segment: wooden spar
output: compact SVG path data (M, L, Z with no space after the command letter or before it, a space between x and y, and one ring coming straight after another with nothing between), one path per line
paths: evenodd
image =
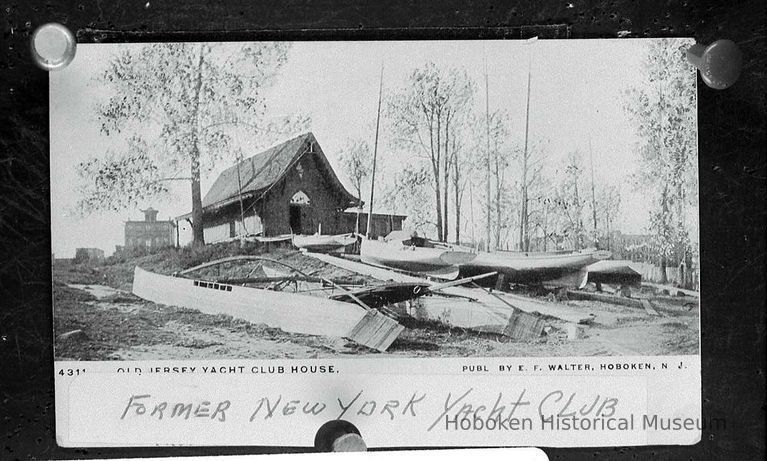
M472 277L464 278L460 279L439 284L434 284L429 287L429 290L433 292L440 291L446 288L465 284L496 275L499 274L496 272L488 272L488 273L477 275Z
M309 277L306 274L284 263L264 257L252 255L238 255L240 256L235 256L223 258L208 262L186 269L179 271L173 275L184 275L195 271L229 262L242 261L264 261L276 264L287 268L305 277Z
M366 310L371 310L372 308L359 299L355 294L328 279L322 278L323 282L329 283L334 287L338 289L355 301L355 302Z
M236 166L237 166L238 190L238 196L240 209L242 226L244 235L248 234L247 230L245 226L244 208L242 196L242 187L240 165L242 157L240 150L240 155L238 155Z
M370 200L369 202L366 232L366 238L371 238L371 233L373 209L373 204L375 183L375 179L377 156L377 151L379 135L380 117L382 97L383 75L384 66L382 61L381 66L378 103L375 138L374 145L373 162L371 178L371 183Z
M530 105L531 83L532 49L529 52L528 68L527 91L525 129L525 143L523 157L523 164L522 171L523 175L522 186L522 199L520 229L520 251L529 251L528 196L527 171L528 169L529 143L529 121ZM526 43L532 44L537 38L533 38Z
M257 324L264 324L287 332L348 338L366 346L382 351L386 350L404 328L394 320L376 311L372 314L355 304L331 300L326 298L223 284L155 274L136 267L134 272L133 293L141 298L157 303L193 309L209 314L225 314Z
M589 135L589 152L591 185L593 225L594 237L595 243L597 238L597 219L596 206L595 191L594 168L592 142L590 134Z
M237 285L253 283L268 283L285 281L296 282L322 283L328 280L322 277L310 276L288 275L284 276L249 277L235 278L217 278L213 281L220 283L233 284ZM363 279L351 279L349 280L332 280L329 282L333 285L337 284L341 285L364 286L365 284Z
M476 283L476 282L472 282L472 285L476 288L478 288L484 291L491 296L492 296L500 301L508 307L512 309L517 309L514 305L505 300L499 296L493 293L489 290L485 289Z

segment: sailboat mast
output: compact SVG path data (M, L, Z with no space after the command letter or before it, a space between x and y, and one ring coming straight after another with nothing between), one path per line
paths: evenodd
M371 186L366 233L366 238L371 238L371 232L373 209L373 204L375 184L375 180L377 157L377 151L379 135L382 96L383 76L384 65L382 61L381 66L379 89L378 107L377 112L376 128L374 145L373 162L371 178Z
M597 234L597 219L596 206L595 191L594 168L593 155L591 135L589 133L589 152L590 168L591 184L592 206L593 224L594 238L596 244Z
M526 112L525 123L525 144L523 156L523 163L522 198L520 230L520 241L519 243L521 251L529 251L529 226L528 221L529 217L528 208L528 186L527 179L529 148L529 120L530 104L531 80L532 48L529 52L527 92ZM528 41L528 44L532 44L535 38Z
M238 194L240 210L243 233L247 236L247 229L245 225L244 208L243 200L242 195L242 184L240 168L240 164L243 157L241 151L239 151L236 161L238 181Z
M491 172L490 149L490 131L489 108L489 91L487 65L487 57L485 51L484 58L484 67L486 106L486 226L485 251L490 251L491 231Z

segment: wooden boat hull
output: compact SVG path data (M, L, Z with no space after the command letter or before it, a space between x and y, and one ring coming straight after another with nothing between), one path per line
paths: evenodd
M293 236L293 243L297 248L313 252L335 252L340 251L345 247L356 243L356 237L352 234L341 234L339 235L297 235Z
M265 324L287 332L347 338L372 348L383 351L392 343L404 328L394 320L377 311L368 311L355 304L293 293L274 291L155 274L136 267L134 271L133 294L153 302L198 310L210 314L225 314L255 323Z
M460 265L460 277L466 277L494 271L505 275L508 282L517 283L540 283L546 281L555 280L576 272L588 265L610 257L610 253L603 250L584 250L575 252L530 253L518 252L506 252L478 253L477 257L467 263Z
M448 274L454 278L457 274L457 264L468 262L476 256L472 252L456 251L446 248L428 248L403 245L401 241L389 241L363 240L360 249L360 258L362 262L376 266L396 269L410 272L438 274Z

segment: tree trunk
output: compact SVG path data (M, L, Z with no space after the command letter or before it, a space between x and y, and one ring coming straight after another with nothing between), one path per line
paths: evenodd
M666 272L667 260L665 256L662 256L660 262L660 278L659 283L662 284L667 284L668 282L667 276Z
M362 203L360 202L357 207L356 214L355 234L359 234L360 218L360 208L362 207ZM359 193L358 191L358 195L362 195Z
M449 165L450 160L449 151L449 126L450 114L448 110L445 126L444 159L444 176L443 211L443 235L445 243L448 239L449 229Z
M461 211L461 206L460 179L458 167L458 159L455 148L455 142L453 139L453 155L454 177L455 217L455 243L460 245L460 233Z
M495 248L497 249L501 248L502 215L501 204L501 196L503 184L501 176L500 159L499 160L500 153L498 147L498 142L496 138L495 149L495 181L496 185L495 196L496 220L495 239Z
M200 167L199 152L195 151L192 156L191 165L191 179L192 207L192 245L197 247L205 245L204 238L203 213L200 182Z
M442 218L441 214L442 210L441 201L440 168L439 161L439 148L435 153L434 145L433 128L430 123L430 137L431 159L435 185L436 209L436 217L437 237L438 241L442 241L442 233L443 229L442 224ZM437 146L439 146L439 142L437 142Z
M582 247L583 229L581 216L582 214L582 206L579 195L577 177L576 177L574 181L574 188L575 202L576 206L574 207L576 212L575 221L576 232L575 239L575 249L579 251Z
M435 177L435 186L436 208L436 213L437 241L443 241L442 209L441 202L441 187L440 183L439 172L436 168Z
M200 181L200 154L198 145L197 120L199 112L200 96L200 92L202 84L202 67L204 59L204 45L200 45L200 51L196 79L194 89L194 106L193 115L195 123L192 129L191 175L192 209L192 216L193 246L198 247L204 245L204 229L203 214Z

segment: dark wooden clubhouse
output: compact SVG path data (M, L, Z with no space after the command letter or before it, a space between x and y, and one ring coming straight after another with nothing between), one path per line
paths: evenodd
M243 235L253 235L274 236L293 233L309 235L317 233L321 227L322 234L337 234L355 231L357 217L354 209L361 201L347 190L336 175L313 134L305 133L244 160L222 172L203 199L204 238L209 243ZM373 214L372 233L374 237L387 234L393 230L401 230L405 216L393 214ZM360 228L364 234L367 215L362 213ZM191 219L191 213L175 219Z

